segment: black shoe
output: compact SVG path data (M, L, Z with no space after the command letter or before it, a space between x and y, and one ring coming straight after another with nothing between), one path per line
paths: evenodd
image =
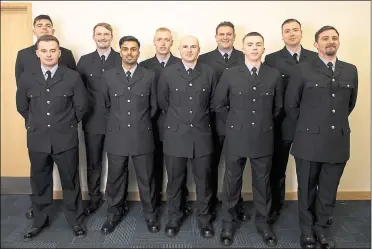
M101 229L101 233L105 235L112 233L115 229L116 227L120 222L120 220L114 221L109 221L107 220L103 225Z
M33 219L34 217L33 209L34 208L30 207L29 208L25 215L27 219Z
M86 235L86 229L81 226L77 225L73 226L72 228L74 236L80 238L84 238Z
M250 219L250 216L248 212L244 207L240 206L238 210L238 219L241 221L246 221Z
M321 248L324 249L334 249L335 247L335 243L327 238L324 234L314 234L316 239L319 243Z
M26 242L31 240L39 234L40 234L41 231L48 226L49 226L49 220L48 218L42 226L33 226L28 230L24 236L24 241Z
M122 214L123 215L125 215L129 213L129 206L127 202L125 202L123 207Z
M151 233L155 233L159 232L159 224L157 220L158 219L154 219L150 220L146 220L147 226L148 231Z
M220 243L225 246L229 246L233 243L234 233L234 229L232 228L222 228L220 235Z
M85 210L85 214L88 216L92 215L93 214L102 206L103 202L102 198L101 200L98 201L94 203L91 201L89 201L88 205Z
M177 222L170 221L170 223L169 221L165 227L165 231L166 235L170 237L174 237L177 236L178 233L180 229L180 224Z
M258 230L258 232L262 237L263 241L267 246L272 247L276 246L277 244L277 239L272 230L270 226L268 226L263 230Z
M213 226L210 222L209 224L202 225L200 228L200 233L202 237L206 238L210 238L214 237L215 234Z
M186 216L190 216L193 212L193 210L191 206L187 201L182 209L184 215Z
M314 234L301 234L300 241L301 248L306 249L312 249L316 248L316 241L314 236L312 235Z
M327 229L329 227L333 224L333 217L331 217L327 220L326 225Z

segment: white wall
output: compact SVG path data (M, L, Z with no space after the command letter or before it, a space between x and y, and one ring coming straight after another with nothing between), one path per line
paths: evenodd
M113 26L114 30L113 48L118 50L118 40L125 35L133 35L141 41L141 54L140 61L153 56L155 52L152 42L154 31L162 25L172 29L175 42L172 51L175 55L179 56L177 49L180 36L187 34L192 34L199 38L202 54L216 48L216 44L214 38L216 25L222 21L228 20L234 23L237 35L235 45L237 49L241 49L241 39L247 32L258 31L264 36L266 53L270 53L283 48L281 37L281 23L288 18L296 18L302 23L303 31L303 40L302 45L306 48L314 50L313 44L315 32L324 25L334 25L340 33L341 44L338 55L339 59L355 64L359 71L359 93L357 105L351 117L351 158L345 170L340 189L346 191L363 191L370 190L370 130L370 27L370 2L325 1L303 2L274 2L266 1L252 2L234 1L222 2L118 2L52 2L42 1L33 3L33 17L42 14L47 14L52 17L57 36L63 46L72 50L77 61L81 56L94 50L95 45L92 39L92 29L97 22L108 22ZM296 191L297 186L294 161L291 156L287 172L287 191ZM81 169L83 182L82 187L86 191L86 172L85 149L83 143L80 147ZM243 192L251 192L250 170L248 166L244 176ZM129 191L137 191L134 171L131 165L130 170L131 174ZM60 183L56 173L54 189L60 189ZM194 191L194 183L189 176L189 185ZM224 171L221 166L220 173ZM221 184L222 173L219 180ZM83 137L81 133L81 142Z

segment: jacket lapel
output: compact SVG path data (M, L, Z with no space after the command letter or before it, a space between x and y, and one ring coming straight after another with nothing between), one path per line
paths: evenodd
M66 70L65 71L65 67L61 66L58 66L58 67L54 75L51 80L51 83L47 85L48 86L46 87L51 87L63 79L63 74L64 74ZM45 78L44 81L45 82ZM44 84L46 85L45 83Z
M238 54L237 49L236 51L234 47L231 54L231 55L227 63L227 67L230 67L237 64L238 58Z
M133 75L128 83L128 85L132 85L136 83L137 82L142 79L143 75L143 72L141 67L137 64L137 67ZM124 73L124 70L123 71Z
M289 52L285 46L281 51L280 54L283 59L287 64L291 65L295 65L296 63L294 59ZM300 56L300 60L301 62L302 53Z
M251 84L254 84L253 79L247 66L244 64L245 65L240 65L239 67L240 77L244 78L247 81Z
M332 77L332 75L330 71L329 71L327 67L324 63L320 58L319 58L314 61L315 65L317 71L324 74L329 77ZM337 68L337 64L336 62L336 66Z

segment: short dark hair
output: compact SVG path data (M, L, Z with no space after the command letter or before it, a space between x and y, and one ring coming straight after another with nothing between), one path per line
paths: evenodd
M301 23L296 19L291 18L286 20L282 23L281 28L282 30L283 28L283 26L288 23L295 22L299 24L301 30Z
M33 25L34 27L36 23L36 22L40 20L49 20L53 27L53 23L52 20L49 15L45 15L43 14L41 15L40 15L34 18Z
M119 46L120 48L122 44L127 41L133 41L137 43L139 49L140 47L140 43L138 39L133 36L125 36L121 38L119 42Z
M44 36L40 36L37 41L36 44L37 49L38 47L38 46L41 41L45 41L47 42L51 41L55 41L57 44L59 48L59 41L55 36L51 35L42 35Z
M221 22L221 23L217 25L216 30L216 34L218 34L218 30L220 27L227 26L232 28L234 33L235 33L235 29L233 24L231 22L227 21L225 21Z
M335 27L331 26L327 26L329 25L325 26L324 26L315 33L315 42L317 42L319 38L319 35L323 32L330 30L334 30L337 34L339 37L339 33Z
M256 36L260 36L263 40L264 42L264 38L260 33L256 32L251 32L247 34L246 34L242 40L243 44L244 42L244 41L247 37Z

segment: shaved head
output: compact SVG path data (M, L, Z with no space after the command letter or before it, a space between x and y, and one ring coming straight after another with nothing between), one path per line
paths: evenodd
M188 63L195 63L197 59L200 52L199 42L197 38L194 36L188 35L181 38L180 43L179 49L181 56L182 60Z

